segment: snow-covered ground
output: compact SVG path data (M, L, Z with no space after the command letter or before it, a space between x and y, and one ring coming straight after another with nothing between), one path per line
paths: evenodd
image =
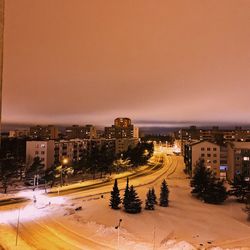
M189 181L183 173L183 159L179 156L165 156L165 167L157 172L131 179L130 184L135 185L140 197L144 201L149 187L154 187L158 196L162 179L166 177L170 192L170 206L166 208L156 206L155 212L144 210L139 214L128 214L121 210L115 211L109 208L109 200L110 196L108 192L113 186L109 184L93 190L87 190L60 197L45 197L42 193L37 195L37 202L27 205L20 210L20 217L19 234L17 248L15 244L15 238L18 209L13 206L11 211L1 208L0 213L0 245L7 249L114 249L133 250L156 249L160 250L167 249L183 250L200 249L212 249L216 250L227 249L250 249L250 224L246 220L246 214L242 211L243 205L229 199L222 205L215 205L205 204L197 200L190 195ZM123 189L127 183L125 178L118 181L119 188ZM122 220L119 232L115 227L120 219ZM82 210L76 211L74 210L81 205Z

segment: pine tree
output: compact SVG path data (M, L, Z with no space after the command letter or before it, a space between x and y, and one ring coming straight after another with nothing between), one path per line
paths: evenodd
M125 211L128 213L140 213L141 211L141 205L142 203L137 194L132 184L129 189L129 199L128 203L125 207Z
M227 191L224 185L224 181L218 180L217 180L209 183L205 189L203 195L203 200L207 203L217 204L221 203L225 201L227 197Z
M119 204L120 206L121 202L120 193L118 187L117 180L116 178L114 183L113 190L112 192L111 190L110 206L113 209L120 209Z
M237 174L239 175L235 175L234 180L231 184L231 188L229 192L229 194L236 197L239 202L243 202L246 201L246 197L248 192L250 192L250 183L245 180L246 176L243 174Z
M148 210L154 210L154 203L155 205L154 201L154 198L152 194L152 190L150 189L149 188L147 195L147 197L145 203L145 209Z
M197 195L198 198L201 198L203 195L203 193L208 184L210 183L213 178L214 180L214 176L210 169L207 169L205 165L204 160L199 160L201 161L198 161L195 167L194 174L191 180L190 184L192 188L192 193Z
M192 179L190 183L192 188L193 188L191 192L197 195L197 197L205 201L203 202L217 204L224 202L227 197L227 191L225 187L224 186L224 182L216 178L214 173L204 165L204 160L200 160L196 165L193 178Z
M155 193L155 189L153 188L152 187L151 194L152 192L153 203L156 204L157 204L157 198Z
M160 201L160 206L167 207L169 202L168 198L169 194L169 191L167 185L166 180L164 179L161 185Z
M127 207L129 202L129 180L127 176L127 182L126 187L124 193L123 202L122 202L125 209L125 211Z

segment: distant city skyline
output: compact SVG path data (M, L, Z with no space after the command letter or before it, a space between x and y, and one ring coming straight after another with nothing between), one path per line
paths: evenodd
M249 93L250 89L250 31L249 27L250 9L250 1L239 0L235 1L186 1L182 0L172 1L128 1L124 2L112 0L105 2L97 0L89 1L75 0L74 2L66 0L23 0L21 1L6 1L5 16L4 78L3 85L3 128L8 124L79 124L90 123L104 126L111 123L115 117L123 116L130 117L136 124L147 126L167 126L205 124L223 125L232 124L250 125Z

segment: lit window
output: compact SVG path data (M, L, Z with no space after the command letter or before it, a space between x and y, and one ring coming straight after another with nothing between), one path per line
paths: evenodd
M244 162L245 161L249 161L250 159L250 157L243 157Z

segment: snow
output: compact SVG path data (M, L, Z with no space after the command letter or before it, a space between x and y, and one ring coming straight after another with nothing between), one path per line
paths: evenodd
M94 189L73 193L63 196L48 196L41 191L36 193L37 202L26 205L21 209L20 249L29 249L29 246L37 246L42 243L46 249L118 249L118 231L115 227L120 219L122 220L119 232L119 250L146 250L150 249L165 250L180 250L211 249L215 250L236 249L250 249L250 225L246 219L246 215L242 210L243 205L238 203L231 199L227 200L224 205L216 205L206 204L192 197L190 193L189 181L183 173L183 159L179 156L164 156L166 164L164 168L130 180L130 184L134 184L140 197L144 202L148 188L154 187L158 198L162 179L166 177L170 192L170 206L166 208L156 206L155 211L147 211L143 209L141 214L128 214L121 210L113 210L109 208L109 201L112 185L108 184ZM16 223L18 210L14 207L11 211L0 207L0 245L14 249L13 244L15 233L11 224ZM124 178L118 180L119 189L124 189L126 184L126 172ZM33 199L33 192L19 194ZM163 152L158 152L155 157L155 161L158 161ZM78 211L74 210L79 206L83 208ZM146 171L144 166L140 171ZM43 238L50 239L44 242ZM88 180L88 184L94 183ZM12 218L8 213L12 214Z

